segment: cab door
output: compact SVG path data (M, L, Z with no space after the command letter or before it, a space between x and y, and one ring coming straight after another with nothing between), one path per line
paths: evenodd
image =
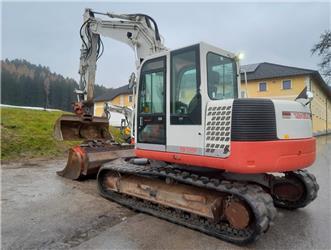
M170 119L167 128L168 133L167 140L167 152L201 155L203 152L203 146L204 136L202 120L202 93L200 71L200 49L199 45L196 45L188 47L170 52L170 74L169 103L170 101L169 109Z
M138 91L137 116L137 142L136 147L142 149L162 151L165 151L166 139L166 55L161 57L152 59L146 61L141 68Z

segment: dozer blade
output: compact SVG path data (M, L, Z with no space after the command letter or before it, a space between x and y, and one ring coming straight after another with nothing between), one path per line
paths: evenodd
M89 144L85 144L71 148L69 151L68 159L67 163L65 167L62 171L58 171L57 174L61 176L69 179L76 180L81 179L85 177L94 178L102 164L109 161L124 157L134 157L133 145L104 144L97 145L94 141L92 145L91 141Z
M76 115L69 115L65 114L60 117L56 122L54 128L53 135L55 139L60 140L80 140L84 139L87 140L108 139L112 139L109 130L109 122L107 118L97 117L93 117L92 120L85 120L80 117Z

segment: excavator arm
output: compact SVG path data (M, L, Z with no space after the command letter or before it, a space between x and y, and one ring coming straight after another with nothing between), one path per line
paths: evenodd
M79 72L80 76L79 89L75 90L77 97L77 102L73 104L75 116L65 115L59 118L55 126L55 131L54 135L57 139L62 140L93 139L102 139L111 138L108 131L108 119L95 117L93 113L93 104L95 80L98 59L101 57L104 49L101 37L108 37L126 44L134 51L135 57L136 69L138 70L142 62L147 56L163 51L168 49L163 44L156 22L150 16L143 14L120 14L95 12L90 9L86 9L83 16L83 23L80 29L80 35L82 42L81 48ZM99 16L105 17L101 19Z
M111 161L124 156L134 156L132 144L119 144L115 142L114 138L109 132L109 117L98 117L94 116L94 91L97 62L104 50L103 43L100 37L108 37L126 44L134 51L135 57L136 69L139 70L142 61L148 56L168 49L164 47L156 22L149 16L142 14L128 14L120 15L112 13L101 13L86 9L83 16L83 23L79 31L82 42L81 48L79 72L80 78L79 85L79 89L75 90L77 97L77 101L73 106L75 115L66 114L60 117L57 121L54 128L54 137L59 140L84 140L80 145L70 149L67 164L63 170L58 172L59 175L70 179L77 179L96 174L101 165L107 161ZM106 113L111 111L123 114L126 119L132 135L133 131L134 110L109 104L106 105ZM130 82L134 82L135 76L133 73Z
M106 103L104 109L105 114L106 112L106 116L109 120L111 117L110 112L115 112L124 115L125 119L127 122L129 128L132 128L133 124L132 115L133 111L131 108L119 106L118 105L114 105L110 103Z
M134 14L122 15L107 13L94 12L90 9L86 9L84 15L84 22L80 30L80 34L82 41L79 72L80 76L80 89L76 91L79 101L83 101L88 107L91 102L93 104L93 91L95 83L96 67L97 60L101 57L103 50L103 44L100 36L108 37L126 44L135 51L135 63L138 70L145 57L161 51L166 50L161 41L161 39L157 25L151 17L143 14ZM88 116L92 114L93 109L89 108L82 113ZM102 15L107 17L111 20L104 20L95 16L96 15ZM150 24L153 23L154 27Z

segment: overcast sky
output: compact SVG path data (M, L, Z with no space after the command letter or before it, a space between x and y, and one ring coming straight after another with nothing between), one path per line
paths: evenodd
M32 3L6 2L2 4L2 59L24 58L32 63L49 66L52 71L78 80L78 73L80 46L79 29L82 23L82 16L84 9L88 7L101 12L111 11L119 13L144 13L150 15L157 21L160 32L165 39L165 45L172 49L203 41L233 52L245 52L245 58L241 64L268 62L313 69L318 69L319 58L311 55L310 49L319 39L320 33L330 27L330 3L203 3L82 3L76 2L70 3L62 2L48 3L36 2ZM134 69L134 55L130 48L118 42L104 38L105 51L99 62L97 72L97 83L110 87L116 87L126 84L129 76Z

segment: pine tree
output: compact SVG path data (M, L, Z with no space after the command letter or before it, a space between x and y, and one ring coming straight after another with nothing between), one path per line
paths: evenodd
M69 78L65 78L61 75L51 72L49 68L44 66L32 64L25 60L17 59L11 61L7 59L1 62L1 103L6 104L24 106L43 107L61 109L67 111L72 111L72 104L76 101L76 96L73 90L78 89L78 83L74 80ZM95 85L95 96L103 94L110 89L103 86Z

